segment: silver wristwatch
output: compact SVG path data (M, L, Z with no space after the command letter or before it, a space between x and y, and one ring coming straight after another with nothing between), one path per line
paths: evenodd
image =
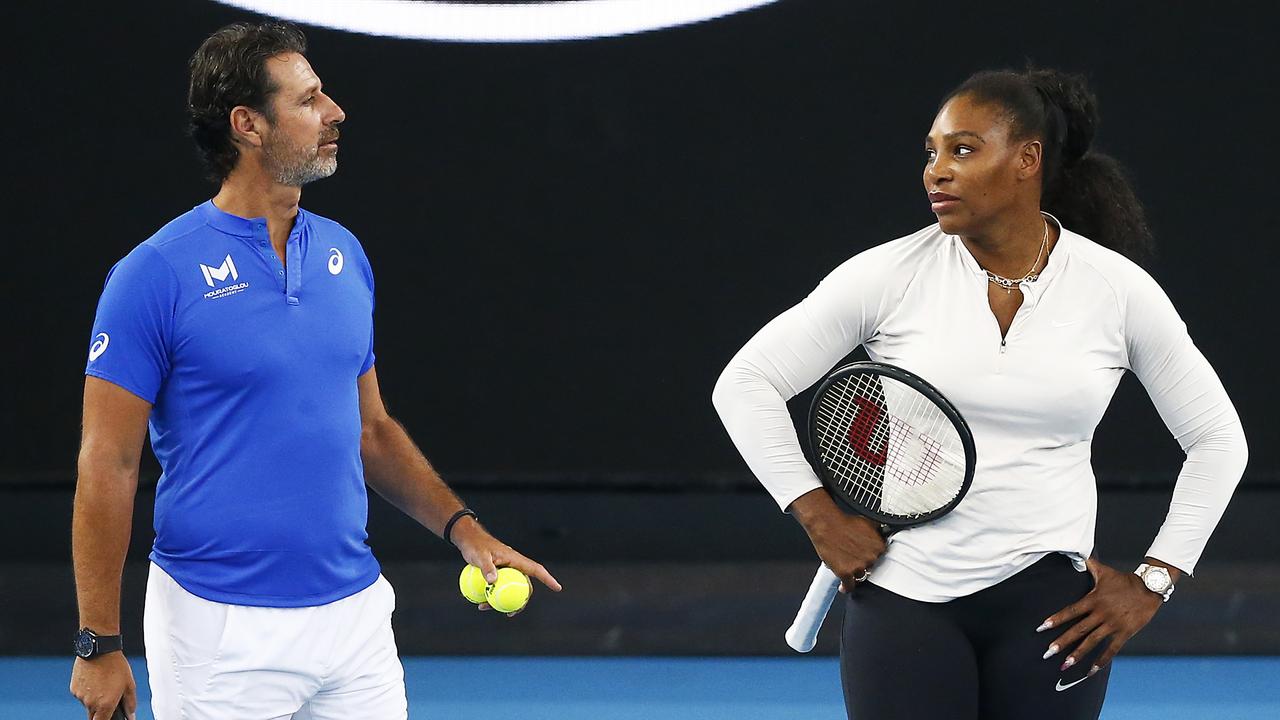
M1164 567L1144 563L1139 565L1134 572L1143 582L1147 589L1161 596L1163 602L1167 602L1174 590L1174 585L1168 570Z

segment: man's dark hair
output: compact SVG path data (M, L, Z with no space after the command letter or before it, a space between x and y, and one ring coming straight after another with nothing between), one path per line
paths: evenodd
M195 142L202 162L210 179L220 183L227 178L238 162L239 152L231 137L230 112L234 107L242 105L261 112L274 122L270 99L278 89L272 81L266 66L267 59L291 52L306 54L306 39L303 33L293 24L273 21L256 24L236 23L223 27L208 37L190 59L190 81L188 99L188 130Z

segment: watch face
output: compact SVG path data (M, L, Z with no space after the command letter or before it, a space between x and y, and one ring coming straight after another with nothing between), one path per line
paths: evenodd
M91 634L86 631L80 631L75 638L74 648L77 655L83 658L87 658L92 655L95 648L94 640Z
M1143 576L1143 580L1146 587L1150 590L1157 593L1163 593L1171 584L1171 579L1167 571L1162 568L1157 568L1153 567L1148 569Z

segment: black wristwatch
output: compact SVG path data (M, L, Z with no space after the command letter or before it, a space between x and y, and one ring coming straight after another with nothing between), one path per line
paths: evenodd
M77 657L88 660L109 653L123 650L122 635L101 636L87 628L81 628L76 634L74 642L74 651Z

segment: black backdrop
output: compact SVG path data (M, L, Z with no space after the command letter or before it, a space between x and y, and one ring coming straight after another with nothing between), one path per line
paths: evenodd
M303 206L343 222L363 240L378 277L378 370L389 404L446 474L529 479L629 477L680 484L699 478L746 477L709 404L710 388L722 365L757 327L806 293L829 269L859 250L933 222L919 183L921 144L939 97L975 69L1035 62L1088 73L1103 104L1100 146L1130 165L1162 248L1150 269L1171 296L1237 403L1253 448L1247 484L1276 482L1276 391L1267 354L1274 345L1275 187L1275 7L1268 3L1036 2L953 3L783 0L766 8L699 25L615 39L538 45L479 45L401 41L309 28L311 63L348 115L338 175L305 189ZM169 219L211 195L182 131L186 60L205 34L248 13L195 1L13 5L7 42L3 292L5 391L0 402L0 475L6 483L65 482L73 478L83 369L95 301L109 265ZM1099 432L1094 461L1103 476L1171 479L1180 455L1136 382L1129 378Z

